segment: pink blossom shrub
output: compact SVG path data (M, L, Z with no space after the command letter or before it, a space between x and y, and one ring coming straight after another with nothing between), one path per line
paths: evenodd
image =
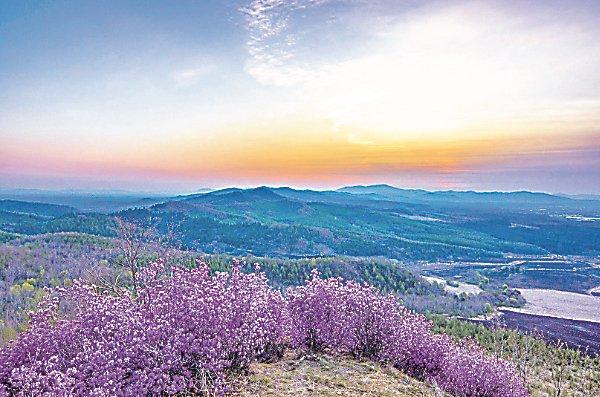
M305 286L288 289L285 295L269 287L262 273L244 274L237 267L230 273L212 274L204 263L194 270L175 268L166 276L161 262L146 267L141 277L143 283L136 298L128 294L116 296L98 292L94 286L80 282L49 295L32 318L30 329L0 352L0 395L28 395L133 396L223 393L227 390L226 378L229 373L245 369L252 361L277 357L285 346L354 356L392 365L412 375L437 384L446 391L460 397L524 397L528 395L510 363L486 355L473 343L456 343L448 336L434 334L427 319L400 306L393 296L380 294L372 287L335 278L323 280L315 272Z
M150 266L145 272L146 284L136 300L129 295L116 297L96 292L93 286L78 282L71 288L62 290L47 299L32 319L30 329L0 352L0 395L19 395L140 396L170 394L186 391L200 394L210 391L222 392L225 388L222 377L226 371L245 367L252 361L266 355L275 347L286 343L287 331L286 305L280 293L270 288L264 276L259 274L243 274L236 268L230 273L211 274L204 264L193 270L176 268L170 277L160 277L161 263ZM60 306L69 305L66 315L59 316Z
M472 342L458 344L447 343L443 363L441 370L434 378L437 384L443 389L451 393L461 396L469 396L484 397L488 396L507 397L514 397L527 396L528 394L516 372L514 366L504 360L486 355L481 347Z
M414 376L438 384L441 388L458 396L479 397L524 397L528 395L513 366L508 362L485 355L482 349L472 343L457 344L448 335L437 335L432 332L432 324L424 316L407 311L391 296L381 295L372 287L338 279L322 279L315 273L305 286L295 288L288 291L288 310L292 324L292 340L295 346L304 346L312 350L339 353L345 353L390 364Z

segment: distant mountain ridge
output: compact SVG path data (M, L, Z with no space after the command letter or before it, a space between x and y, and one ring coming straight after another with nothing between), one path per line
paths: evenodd
M433 191L429 191L421 189L403 189L384 184L376 185L360 185L343 187L337 191L355 194L375 194L390 199L396 199L400 198L422 200L449 200L453 201L457 200L470 201L495 202L559 202L572 199L570 197L554 195L540 192L519 191L507 192L492 191L486 192L449 190Z
M227 188L210 192L177 197L178 201L183 201L189 203L214 202L219 201L223 203L229 202L233 203L250 202L258 200L275 201L281 201L286 200L298 202L315 202L345 204L367 204L373 197L362 196L345 192L327 190L323 191L317 191L306 189L300 190L287 187L277 187L259 186L261 187L243 189L239 188Z
M288 257L311 257L328 255L379 256L403 260L479 260L501 258L510 255L600 255L600 201L574 199L542 193L521 192L428 191L420 189L402 189L387 185L370 185L320 191L285 187L230 188L171 197L133 197L112 202L110 197L95 201L85 201L86 211L79 212L73 207L10 201L3 202L12 212L0 208L0 230L10 233L27 235L48 232L76 231L107 236L114 235L114 215L150 227L158 227L160 233L173 231L183 246L209 253L249 254ZM95 203L100 209L95 212L87 206ZM118 208L107 213L106 208Z
M569 214L586 214L591 217L600 211L599 202L569 199L544 193L520 192L427 191L420 189L401 189L387 185L350 186L336 190L319 191L286 187L227 188L204 193L182 196L138 210L125 210L118 215L137 221L160 219L165 223L177 224L184 244L209 252L298 257L328 255L377 255L400 259L464 259L497 258L511 254L539 255L553 253L568 254L598 252L599 236L596 232L600 223L584 223L574 220Z
M209 195L214 196L220 196L234 193L239 197L246 195L258 198L262 195L264 199L273 192L283 197L305 200L311 198L317 201L321 201L326 197L341 197L339 193L349 194L374 199L398 200L398 199L426 201L445 200L455 200L493 202L565 202L575 200L598 200L600 196L588 195L572 195L552 194L543 192L519 191L511 191L507 192L499 191L445 190L404 189L385 184L377 184L373 185L357 185L347 186L334 190L322 190L296 189L289 187L276 187L262 186L246 189L232 187L180 196L176 198L186 200Z
M16 200L0 200L0 211L12 213L25 214L50 217L57 217L76 213L79 211L73 207L62 205L50 204L38 202L32 202Z

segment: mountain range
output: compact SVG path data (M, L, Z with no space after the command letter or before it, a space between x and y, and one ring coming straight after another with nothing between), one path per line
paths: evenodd
M337 190L318 191L266 186L248 189L230 188L173 197L137 197L121 209L123 194L115 204L117 210L107 213L100 212L110 206L110 198L105 198L100 210L89 209L89 199L85 208L64 207L5 200L0 201L0 229L6 233L29 234L59 231L75 231L114 236L113 216L118 216L147 227L155 227L159 233L173 232L181 245L206 252L291 257L305 257L330 255L379 256L407 260L475 260L530 255L598 255L600 251L600 202L541 193L513 192L434 191L402 189L387 185L347 186Z

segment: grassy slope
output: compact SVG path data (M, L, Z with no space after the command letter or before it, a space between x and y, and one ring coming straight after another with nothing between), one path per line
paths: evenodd
M250 375L240 379L236 387L236 391L233 395L237 397L259 397L343 396L350 397L361 396L384 397L427 397L444 396L438 393L431 387L405 375L397 370L368 362L361 362L346 358L338 358L322 355L298 357L291 352L281 360L274 363L253 364L250 369Z

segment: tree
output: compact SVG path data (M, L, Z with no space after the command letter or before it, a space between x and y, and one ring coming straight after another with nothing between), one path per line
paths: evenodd
M152 236L152 228L142 228L131 222L127 222L117 216L116 220L118 227L119 246L122 257L120 263L131 275L133 295L137 297L139 286L139 273L141 265L140 261L140 257L143 251L143 246Z

